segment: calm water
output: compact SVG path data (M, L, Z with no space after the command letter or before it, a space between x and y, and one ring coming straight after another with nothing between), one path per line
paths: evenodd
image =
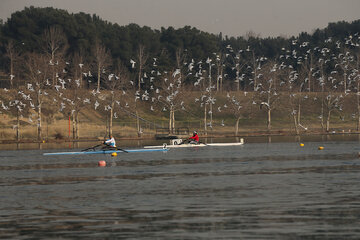
M272 138L270 144L268 138L248 138L242 147L210 147L182 149L172 149L168 152L120 154L114 158L106 155L62 156L43 156L42 153L57 150L0 150L0 238L5 239L360 239L360 159L357 154L360 150L359 141L357 137L312 138L302 139L305 147L300 147L296 140L291 141L287 138ZM97 167L98 160L105 160L108 167ZM145 142L127 143L134 146ZM323 146L324 150L318 150L318 146Z

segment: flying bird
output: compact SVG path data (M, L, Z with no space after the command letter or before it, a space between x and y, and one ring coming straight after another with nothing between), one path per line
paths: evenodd
M134 60L130 59L131 67L134 68L135 68L135 64L136 62Z

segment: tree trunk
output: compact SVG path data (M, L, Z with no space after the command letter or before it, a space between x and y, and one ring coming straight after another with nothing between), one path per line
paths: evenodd
M16 140L19 141L20 139L20 122L19 115L19 111L17 111L17 121L16 136Z
M325 99L324 86L324 82L321 86L321 123L322 131L324 131L324 103ZM324 81L325 78L324 77L323 64L320 65L321 76Z
M328 111L328 114L326 124L326 132L329 132L330 124L330 119L331 111Z
M13 67L14 63L13 63L14 61L12 57L10 59L10 88L13 89L13 83L14 69L14 65Z
M172 107L170 107L169 118L169 134L174 134L175 132L175 116L174 111Z
M359 86L360 88L360 83L358 80L357 89L358 89L357 96L357 112L358 110L357 114L358 116L357 127L357 131L359 131L360 129L360 98L359 94L360 96L360 91Z
M308 73L308 92L311 92L311 81L312 83L311 79L312 75L312 71L311 71L313 63L312 62L312 54L310 54L310 58L309 62L310 60L310 65Z
M272 109L268 108L267 115L267 130L270 131L271 129L271 110Z
M218 65L217 71L217 75L216 86L216 91L218 92L219 91L219 87L220 77L219 78L220 74L220 70Z
M115 103L112 99L110 112L109 127L109 134L112 135L113 133L113 121L114 109L113 111L114 107L114 103Z
M109 135L112 135L112 131L113 121L113 109L110 110L109 123Z
M300 99L298 105L297 119L297 123L300 124L301 124L301 106Z
M239 126L239 122L241 118L242 117L238 117L236 121L235 128L235 133L236 137L238 134Z
M321 123L322 131L324 131L324 94L322 94L321 107Z
M140 61L139 66L138 81L138 89L140 92L141 88L141 82L142 68L142 64Z
M212 131L213 114L212 111L212 104L211 101L209 105L210 115L210 127Z
M97 92L101 91L100 90L100 83L101 73L101 69L100 64L98 64L98 68L97 71L98 69L97 76Z
M220 87L220 92L224 91L223 90L223 68L221 71Z
M80 69L79 78L80 84L79 88L83 88L83 75L81 67Z
M41 140L42 138L42 128L41 113L41 102L38 106L38 119L37 130L38 140Z
M138 112L137 108L135 112L136 113L136 117L137 129L137 133L138 137L141 137L140 120L138 113Z
M14 44L12 40L11 39L5 47L6 49L6 53L10 60L10 88L13 88L13 84L14 68L14 62L17 54L16 53Z
M53 85L51 86L55 86L57 83L55 69L55 65L54 52L51 52L51 58L52 66L51 64L52 78L52 83Z
M293 117L295 130L297 135L299 134L299 132L298 123L299 123L295 114L292 115Z
M252 51L253 63L253 72L254 72L253 76L254 80L253 79L254 85L254 91L256 90L257 84L257 78L256 80L257 76L257 69L255 55L254 51Z
M145 52L145 46L141 44L139 45L138 56L139 65L138 80L138 89L140 92L141 88L141 80L142 72L144 68L144 64L145 65L147 60L147 56Z
M79 113L78 111L74 112L76 113L75 116L75 139L79 139L79 121L78 117Z
M207 135L207 106L205 103L204 106L205 104L204 109L204 127L205 135Z
M240 76L239 78L240 71L239 67L236 67L236 73L237 87L237 91L240 91Z
M174 133L172 131L172 111L170 107L169 112L169 125L168 126L169 130L169 134L170 134Z
M173 109L172 114L172 129L175 134L175 112Z
M76 111L74 111L72 115L72 119L73 131L73 139L74 139L78 138L76 136L76 121L75 114L76 116Z

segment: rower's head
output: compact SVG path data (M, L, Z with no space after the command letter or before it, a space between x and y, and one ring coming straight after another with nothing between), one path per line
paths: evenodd
M193 133L194 136L198 134L197 133L195 130Z

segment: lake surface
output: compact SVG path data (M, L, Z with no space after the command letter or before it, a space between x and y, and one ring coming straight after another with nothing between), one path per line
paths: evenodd
M36 150L0 150L0 238L5 239L360 239L360 233L360 144L358 136L333 136L324 138L318 136L301 138L304 147L299 146L299 139L289 137L255 138L245 138L245 145L238 147L208 147L172 149L167 152L135 153L122 153L115 157L104 155L43 156L43 152L60 151L44 146ZM157 142L128 142L123 145L131 147L161 143ZM97 167L100 160L107 161L107 167ZM61 151L74 151L60 144ZM325 150L317 150L322 145Z

